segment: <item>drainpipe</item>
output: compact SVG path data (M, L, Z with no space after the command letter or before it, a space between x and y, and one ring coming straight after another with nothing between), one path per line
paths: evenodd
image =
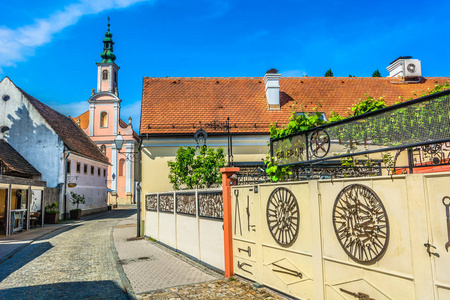
M70 154L70 150L68 150L64 160L64 185L63 189L64 209L64 221L67 217L67 199L66 195L67 183L67 160Z
M137 206L137 237L141 237L141 199L142 179L142 163L141 154L142 142L142 138L140 138L140 142L138 148L139 168L139 174L140 172L139 178L140 182L136 184L136 191L135 191Z

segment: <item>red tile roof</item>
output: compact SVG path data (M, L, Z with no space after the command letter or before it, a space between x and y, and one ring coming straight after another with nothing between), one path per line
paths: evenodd
M24 158L8 143L4 140L0 138L0 161L4 163L7 167L10 170L14 173L30 176L40 175L42 174L38 171Z
M78 125L70 118L56 111L25 92L22 89L18 88L39 113L47 122L55 132L62 140L67 148L71 151L83 156L105 163L109 163L108 159Z
M222 133L205 125L216 121L223 122L229 117L233 133L268 133L268 129L271 123L277 122L280 126L287 123L292 111L300 111L311 112L316 106L318 111L323 112L329 117L331 110L345 116L349 108L367 95L377 98L383 96L389 105L399 101L399 95L404 99L412 97L417 98L425 91L434 88L435 84L444 84L450 77L422 78L421 83L405 83L396 78L319 77L280 78L280 92L281 110L268 110L265 93L265 86L262 77L256 78L153 78L145 77L143 83L143 92L141 114L140 133L154 135L193 134L201 125L208 133Z

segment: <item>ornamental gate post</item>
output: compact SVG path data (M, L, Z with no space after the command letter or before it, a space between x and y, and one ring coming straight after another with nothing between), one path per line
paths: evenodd
M232 235L232 225L231 202L231 185L236 185L237 181L238 180L230 178L230 177L240 171L238 167L227 167L219 169L222 174L222 186L223 208L223 219L224 241L224 257L225 277L230 277L234 275L233 266L233 258Z

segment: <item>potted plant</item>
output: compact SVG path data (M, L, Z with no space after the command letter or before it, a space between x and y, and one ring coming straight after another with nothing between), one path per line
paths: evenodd
M79 204L85 204L85 197L86 196L77 194L78 193L71 192L71 201L72 205L76 205L77 208L75 209L70 210L70 215L71 219L78 220L81 218L81 214L82 210L80 209L79 208Z
M57 224L59 215L58 206L56 202L52 202L52 203L45 206L45 214L44 219L45 223L50 224Z

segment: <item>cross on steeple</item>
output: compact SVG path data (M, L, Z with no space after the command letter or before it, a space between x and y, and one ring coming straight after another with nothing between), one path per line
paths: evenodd
M105 34L105 37L103 41L104 45L103 51L100 55L102 58L102 63L113 63L116 58L116 57L113 52L113 46L114 42L112 40L112 34L110 31L110 18L108 15L108 22L107 27L108 25L108 30Z

